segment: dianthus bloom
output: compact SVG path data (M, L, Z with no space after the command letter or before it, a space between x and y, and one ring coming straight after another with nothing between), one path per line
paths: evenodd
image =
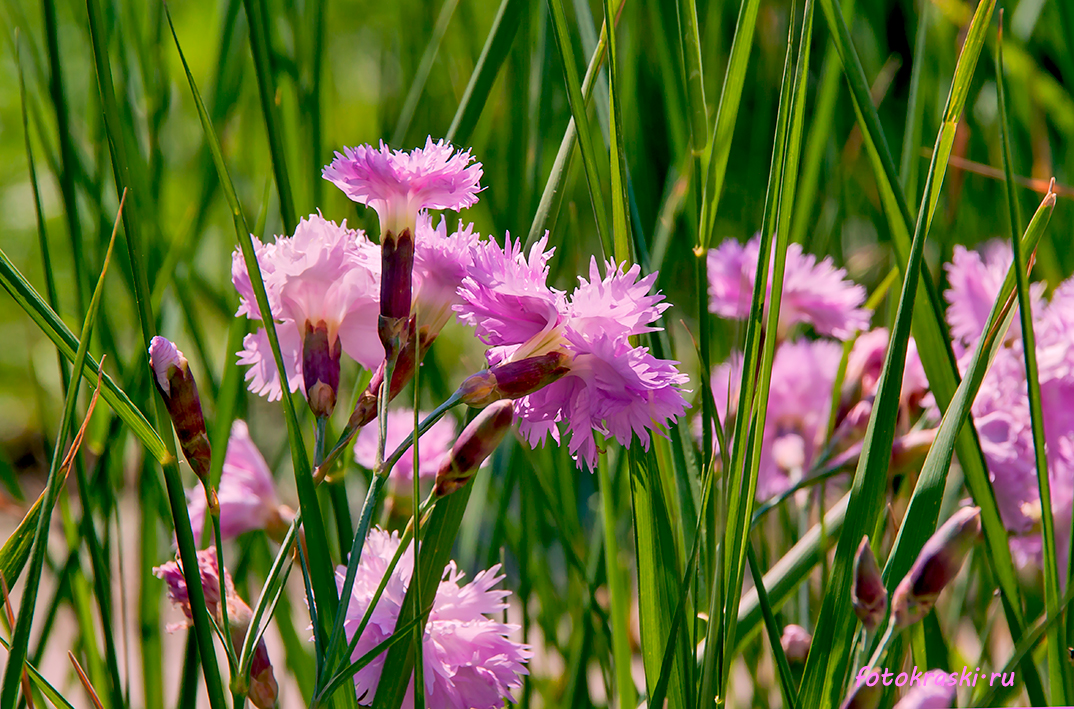
M866 294L864 288L847 280L845 270L835 267L830 257L818 262L815 256L804 253L799 244L790 243L787 250L779 323L781 337L798 322L811 325L818 334L842 340L850 339L856 331L868 329L870 314L863 306ZM708 253L707 262L709 286L709 310L723 318L744 319L749 315L759 258L760 237L756 236L744 245L730 238ZM771 295L771 269L769 273L768 295Z
M197 552L199 572L207 609L218 625L223 628L222 599L226 604L228 622L234 647L241 647L252 622L253 611L236 592L231 578L225 568L223 576L226 599L220 597L221 583L220 571L215 546ZM249 700L260 709L273 709L278 695L278 688L264 638L260 638L255 648L250 668ZM166 582L170 601L186 615L186 622L168 625L167 630L171 632L190 626L193 617L188 590L179 559L166 563L153 569L154 575Z
M410 152L393 151L381 141L378 149L368 144L344 148L343 153L336 152L334 160L322 170L323 177L337 186L352 200L375 209L380 217L382 231L391 231L397 234L407 228L414 228L419 211L429 209L439 210L446 209L459 210L476 204L483 170L481 163L474 161L469 151L456 152L454 147L442 140L436 143L429 137L424 148L417 148Z
M417 319L416 328L426 348L452 316L454 306L460 302L457 291L473 262L473 250L479 242L479 235L473 231L473 224L465 225L460 221L456 230L449 235L444 217L435 228L427 212L419 213L417 230L418 238L415 244L413 310Z
M842 346L829 340L801 340L780 344L773 359L767 411L763 433L756 494L758 501L783 493L809 471L824 443L829 421L834 383L842 354ZM726 420L729 411L737 407L741 377L741 354L735 354L731 361L717 366L712 373L712 387L719 420Z
M1015 561L1021 568L1039 568L1042 559L1041 500L1036 469L1023 346L1017 316L981 386L971 410L991 477L1002 520L1011 535L1011 547ZM1052 508L1061 578L1066 574L1074 493L1074 421L1069 404L1074 394L1074 281L1068 280L1055 290L1050 301L1044 300L1042 284L1035 284L1031 290ZM951 287L946 293L949 320L963 374L987 319L987 315L1013 259L1009 244L989 244L980 255L956 246L953 261L947 268Z
M456 434L455 421L448 415L434 424L419 440L419 478L424 479L435 477L445 456L449 453ZM386 434L386 451L390 454L414 431L414 413L412 409L399 408L388 411ZM379 427L374 419L373 424L363 428L356 438L354 449L355 461L366 468L373 470L377 450ZM413 480L413 448L411 445L392 470L397 479L408 481ZM425 420L427 412L419 412L419 420Z
M369 370L375 368L383 358L383 350L377 336L379 269L378 249L359 231L351 230L314 214L298 223L293 237L278 238L273 244L261 244L255 237L254 245L280 342L290 391L311 392L316 383L304 379L304 369L312 365L318 370L318 376L331 376L328 365L321 358L305 356L318 354L310 346L310 338L316 338L328 350L319 354L335 358L337 370L340 349ZM263 328L245 338L238 362L251 367L246 375L251 390L274 401L282 396L282 388L266 332ZM260 320L264 319L255 300L249 275L241 251L233 253L232 280L240 296L240 306L237 314ZM338 370L334 381L338 387Z
M224 461L218 492L221 534L223 539L233 538L246 532L259 529L267 529L271 532L280 532L291 511L281 507L271 473L266 462L250 436L247 424L237 419L233 424ZM199 489L188 492L188 507L192 528L197 535L201 530L205 512L205 497Z
M458 291L464 302L456 307L461 321L475 327L478 338L489 347L486 357L492 367L553 354L562 356L553 382L515 401L521 432L534 448L550 434L558 443L561 423L571 432L569 448L577 463L595 469L598 453L594 432L613 437L621 444L628 447L635 433L647 450L652 430L661 431L688 408L680 388L688 379L676 369L677 362L654 358L646 348L633 346L628 338L656 330L652 325L669 306L660 295L647 295L656 279L656 273L640 278L640 267L635 265L626 271L609 261L602 278L596 259L591 260L588 281L583 276L571 297L547 286L548 262L553 250L545 250L547 235L535 244L526 257L520 241L507 240L503 249L493 240L480 244L474 251L474 266Z
M513 700L512 691L521 686L521 675L527 674L525 664L532 655L529 647L510 639L519 626L505 624L496 619L506 607L508 591L493 589L505 577L496 575L500 565L478 573L470 583L459 586L464 574L451 561L445 569L425 629L423 644L424 677L426 705L443 709L499 709L505 700ZM356 632L400 542L397 534L373 528L365 542L344 624L348 639ZM413 555L411 547L403 553L356 646L352 658L356 660L390 637L394 631L413 569ZM387 654L383 653L354 675L359 702L364 705L372 705ZM347 568L339 566L336 573L337 587L342 590ZM402 706L412 706L414 686L412 679Z
M910 689L904 697L895 705L895 709L948 709L954 704L956 689L954 683L947 682L947 674L941 670L937 669L924 673L919 684Z

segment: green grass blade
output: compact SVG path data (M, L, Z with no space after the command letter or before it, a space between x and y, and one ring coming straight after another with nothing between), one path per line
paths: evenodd
M20 601L20 607L9 650L8 660L3 673L0 689L0 705L13 707L22 677L45 557L52 514L61 488L66 480L66 470L61 470L67 436L75 417L81 378L74 378L67 392L62 418L56 438L48 476L36 520L26 581ZM88 308L74 365L76 371L81 369L85 363L103 291L103 287L118 226L118 219L98 281Z
M1002 42L1002 10L995 52L995 62L1003 161L1013 255L1012 267L1015 271L1034 448L1034 455L1041 503L1044 587L1046 608L1049 615L1057 613L1060 594L1059 573L1061 567L1057 555L1055 526L1047 457L1039 373L1034 332L1033 313L1026 270L1027 254L1035 254L1036 241L1023 247L1018 235L1021 230L1021 216L1015 191L1012 162L1009 124L1006 103ZM1048 662L1051 704L1066 704L1074 699L1074 676L1066 665L1066 626L1062 623L1055 623L1048 630ZM1049 192L1044 201L1049 202L1048 217L1054 207L1055 197Z
M527 248L543 235L546 229L554 229L563 197L565 181L570 170L571 159L578 135L577 126L572 115L569 120L543 191L526 240ZM602 29L597 45L590 59L581 89L583 100L587 106L591 99L596 85L596 79L606 55L607 39L607 24Z
M444 0L431 36L421 59L400 113L391 141L391 145L402 146L406 135L444 37L458 4L458 0ZM464 102L468 102L469 94L464 94Z
M549 0L552 18L552 25L562 64L571 111L577 129L579 142L599 239L606 257L613 254L612 238L599 177L601 173L595 148L593 143L592 132L575 63L573 45L563 6L562 0Z
M754 577L760 580L756 586L759 605L761 609L767 633L776 663L778 677L785 707L793 709L797 706L797 691L787 658L781 643L782 633L770 604L758 563L752 546L747 546L747 557L751 573Z
M605 27L612 27L612 31L608 33L609 112L612 219L612 241L614 258L617 264L631 264L634 260L631 255L632 236L627 191L627 171L624 142L622 111L622 98L619 94L619 86L613 5L612 0L604 0Z
M293 399L285 395L282 400L300 505L307 537L314 597L321 631L327 635L329 622L335 615L339 602L333 575L334 571L328 552L327 536L313 484L310 463L301 434ZM250 277L260 312L265 313L271 312L261 273L245 218L225 163L220 145L183 53L169 12L167 18L202 124L230 209L237 237ZM274 322L270 320L264 323L281 381L288 381Z
M616 692L615 697L620 709L632 709L636 706L637 694L631 674L631 662L629 612L629 586L625 585L626 574L621 565L616 530L618 518L616 511L617 490L613 486L606 453L601 453L598 463L598 474L600 489L602 520L605 542L605 559L611 620L611 639ZM649 572L639 565L638 575Z
M286 233L292 234L298 222L286 160L283 132L276 106L276 86L270 56L267 9L263 0L243 0L249 27L249 34L263 117L265 123L280 204L281 215Z
M899 173L903 192L911 197L917 194L917 177L920 158L917 151L920 144L923 125L923 100L920 87L924 66L931 2L922 2L918 19L918 29L915 42L911 73L908 102Z
M699 245L705 250L709 245L725 177L732 139L742 97L757 18L760 0L742 0L736 24L735 32L716 115L712 138L708 150L706 179L704 187L699 235Z
M469 143L475 127L486 104L496 78L510 50L523 18L529 8L528 0L502 0L486 41L446 136L447 141L457 145Z
M20 272L15 267L5 253L0 249L0 284L52 342L68 361L75 362L78 340ZM108 374L103 374L101 396L130 429L157 461L162 462L169 457L163 440L128 396ZM82 375L91 382L97 381L99 364L93 357L86 355Z

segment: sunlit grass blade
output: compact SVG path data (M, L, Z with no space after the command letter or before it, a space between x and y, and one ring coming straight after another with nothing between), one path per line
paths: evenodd
M81 379L74 377L65 397L63 414L56 438L48 475L36 522L26 579L20 603L20 610L12 636L7 664L4 670L0 692L0 704L13 708L23 674L32 623L44 564L52 514L66 476L66 468L77 451L85 427L74 437L69 455L63 456L68 433L74 419ZM119 215L94 293L89 304L82 330L82 336L74 361L75 372L84 366L99 308L105 279L118 227Z
M1049 467L1047 458L1041 388L1030 292L1025 264L1032 261L1039 235L1035 240L1025 239L1025 246L1020 242L1021 216L1014 184L1009 121L1007 112L1003 56L1003 13L1001 9L999 30L995 48L995 63L1003 162L1013 256L1013 269L1015 273L1033 441L1035 463L1041 507L1043 568L1045 604L1049 616L1057 612L1060 593L1059 573L1062 567L1057 556L1057 545ZM1074 675L1066 664L1066 626L1062 623L1055 623L1048 630L1048 671L1051 703L1067 703L1074 700ZM1054 207L1055 197L1050 191L1030 224L1035 226L1041 221L1046 225ZM1044 219L1038 220L1039 213L1049 201Z
M419 63L396 124L390 143L395 146L401 146L406 135L442 42L458 4L458 0L444 0L439 13L431 36Z
M893 160L881 127L879 117L872 103L862 67L841 14L839 0L822 0L821 4L844 67L858 120L891 229L892 241L901 271L907 274L911 227L914 222L899 184ZM956 440L956 452L965 474L966 482L977 504L982 507L982 521L989 552L987 556L1000 586L1006 619L1013 635L1020 634L1024 621L1019 588L1010 552L991 489L982 451L973 428L967 425ZM953 397L958 381L957 369L944 323L942 304L930 277L921 279L917 298L932 307L919 309L913 321L914 334L930 388L941 411L945 410ZM1039 676L1034 665L1028 661L1023 666L1026 688L1034 702L1044 702ZM978 21L976 31L968 35L966 46L975 46L978 56L987 23ZM976 63L960 62L954 82L967 83ZM951 96L944 115L956 122L962 108L951 103ZM978 8L978 13L991 13L991 7L983 2ZM929 203L927 193L922 200L923 206ZM937 143L944 137L941 130Z
M577 125L572 115L569 120L544 188L526 240L527 248L543 235L545 229L554 230L562 201L566 179L570 170L571 160L578 135ZM596 47L590 59L581 89L583 100L587 106L593 95L601 67L606 56L607 40L607 26L604 24Z
M611 191L612 213L612 240L615 263L630 265L634 260L631 256L632 241L629 208L629 199L627 195L627 170L623 130L622 99L619 95L616 40L615 35L613 1L604 0L605 27L611 27L612 31L607 34L608 54L610 137Z
M835 563L827 587L799 697L803 706L820 706L837 702L842 693L841 683L847 663L852 616L849 610L849 576L853 553L862 536L873 530L883 501L883 491L894 432L893 423L896 415L915 299L920 280L924 242L928 232L930 206L934 205L943 176L943 165L938 164L939 156L949 152L953 135L966 95L966 88L973 73L994 4L985 2L979 6L960 56L943 121L936 139L937 149L926 178L926 189L906 264L898 309L874 405L852 489L847 520L840 536ZM829 24L834 25L845 68L849 59L857 59L846 50L850 45L836 0L827 0L824 5ZM891 192L898 185L892 170L888 177ZM865 113L860 99L856 98L860 117ZM846 71L853 85L855 71ZM877 126L871 134L882 135ZM892 164L888 153L885 167Z
M276 84L270 60L270 54L267 9L264 0L243 0L249 28L249 35L263 118L265 123L284 228L288 234L293 233L298 222L286 159L283 131L276 105ZM221 176L221 182L227 181Z
M339 603L325 529L312 479L312 472L301 433L293 400L290 396L282 397L297 490L308 543L314 599L319 620L314 629L315 634L327 633L329 621L335 616ZM246 220L225 163L220 145L182 51L169 12L167 18L202 124L230 209L236 234L252 284L260 312L266 313L272 312ZM281 381L287 381L286 371L274 322L268 319L265 327Z
M562 0L549 0L552 26L558 48L565 79L566 88L579 142L599 239L605 256L613 255L612 237L599 176L603 173L598 162L598 156L593 141L592 132L575 63L573 45L563 6Z
M923 72L930 16L930 3L926 1L920 4L921 9L917 19L918 29L915 41L911 73L910 84L899 174L901 179L900 183L905 194L912 198L917 194L917 179L919 160L916 149L920 145L924 119L923 98L921 92L921 81Z
M447 140L457 145L469 144L475 127L486 104L496 78L509 52L523 17L529 9L528 0L502 0L483 48L446 136Z

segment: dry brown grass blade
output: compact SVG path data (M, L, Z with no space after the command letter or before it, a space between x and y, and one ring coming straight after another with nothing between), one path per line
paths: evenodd
M1056 183L1054 177L1049 180L1023 177L1025 176L1015 175L1014 180L1017 184L1040 194L1046 195L1050 193L1070 199L1074 199L1074 188ZM1001 181L1005 178L1002 170L988 165L953 155L949 159L949 166L992 179ZM932 148L922 148L921 153L922 157L931 159Z
M69 651L68 656L77 673L84 688L90 697L96 709L104 709L102 704L88 677L71 651Z
M4 610L9 631L15 624L15 617L10 598L9 589L3 574L0 572L0 591L2 589ZM29 678L25 669L23 669L21 679L22 692L28 709L34 709L34 703Z
M98 372L98 381L88 407L82 424L61 464L61 470L65 480L69 473L71 465L83 440L88 424L91 419L100 393L103 377L103 372L106 355L102 355Z

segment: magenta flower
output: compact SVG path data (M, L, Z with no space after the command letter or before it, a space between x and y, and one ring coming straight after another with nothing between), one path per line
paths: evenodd
M232 426L219 486L217 493L220 506L220 522L222 539L230 539L249 531L261 529L278 529L284 522L272 475L266 462L249 435L248 426L244 421L236 420ZM199 488L188 492L188 507L192 528L197 535L202 528L205 512L205 496Z
M344 149L343 153L336 152L333 162L322 170L322 176L337 186L352 200L375 209L380 218L382 232L400 233L407 228L414 229L419 211L429 209L451 209L457 211L476 203L483 171L480 163L474 163L469 151L456 152L454 147L442 140L434 144L430 136L424 148L417 148L410 152L393 151L381 141L379 148L367 145Z
M435 477L444 458L448 454L455 439L456 429L454 421L450 416L446 416L434 424L419 440L419 477L424 480ZM388 455L407 439L414 429L414 414L412 409L398 408L389 411L387 421L386 450ZM379 427L375 418L372 423L361 429L356 438L354 446L355 462L372 471L377 451ZM396 464L392 471L397 480L411 481L413 477L413 447L408 447L407 451ZM428 412L419 412L419 420L423 420Z
M417 331L423 334L423 341L429 341L437 335L453 314L454 306L461 302L457 291L473 263L473 251L479 240L479 234L474 233L472 224L464 226L460 220L457 230L449 235L443 217L434 228L428 213L422 212L418 218L414 265L413 311L417 316Z
M566 373L557 372L557 381L515 401L521 432L534 448L550 435L559 442L562 423L571 435L569 449L580 467L584 463L592 470L596 465L598 452L594 433L608 435L628 447L635 433L647 450L652 429L661 432L688 407L679 387L689 380L676 369L677 362L657 359L645 348L631 346L628 337L654 331L652 324L668 306L661 295L647 295L657 277L654 273L639 279L641 269L636 265L625 272L609 261L602 278L596 259L591 259L589 279L581 278L571 298L547 285L549 251L545 251L546 237L537 242L526 257L519 242L508 239L504 248L489 240L475 249L474 266L458 291L464 302L456 308L462 322L475 326L478 338L488 346L487 360L493 366L554 353L563 354Z
M835 342L824 340L801 340L781 344L776 351L773 362L767 412L763 435L756 496L759 501L782 493L809 472L827 434L835 378L842 355L842 347ZM721 421L737 407L741 377L741 354L735 354L730 361L715 367L712 376L712 386L717 411Z
M793 243L788 246L779 321L780 336L784 336L795 324L804 323L812 326L817 333L843 340L851 339L856 331L868 329L870 312L862 307L866 294L864 288L847 280L845 270L835 267L830 257L818 262L815 256L803 252L799 244ZM707 259L710 303L710 311L724 318L745 319L749 315L760 250L760 237L756 236L744 245L729 238L716 249L709 251Z
M972 414L992 480L1001 517L1011 535L1010 544L1015 563L1023 569L1039 569L1042 561L1042 508L1035 462L1023 345L1017 316L974 401ZM1069 405L1074 391L1074 281L1069 280L1056 288L1050 301L1044 299L1044 284L1032 284L1031 291L1051 496L1061 577L1065 576L1069 553L1070 529L1074 499L1074 413ZM995 243L986 246L981 255L956 246L953 262L947 267L951 288L944 294L950 305L947 316L956 342L960 368L964 373L991 308L1012 261L1010 245Z
M493 588L505 577L496 575L500 565L478 573L469 584L460 585L463 575L451 561L444 571L425 630L423 648L426 705L446 709L499 709L505 700L513 700L512 691L521 686L521 675L527 674L525 664L532 655L528 646L510 639L519 627L499 622L509 592ZM353 637L385 572L400 543L399 535L373 528L365 542L344 625L349 640ZM357 659L391 636L394 630L413 569L413 555L411 547L404 552L356 645L352 658ZM354 678L360 705L372 705L387 653L383 653L356 673ZM342 590L347 568L339 566L336 574L337 586ZM413 688L412 682L402 705L413 706Z
M314 214L299 223L293 237L278 238L272 245L255 244L287 371L289 391L309 390L313 383L305 381L304 370L310 363L303 360L309 353L304 341L313 333L320 335L325 346L337 357L339 349L368 369L374 369L383 358L383 349L376 334L379 308L379 251L360 231L350 230ZM239 354L239 363L252 367L246 374L251 390L274 400L282 397L282 388L265 331L261 329L244 340L244 348ZM241 254L237 250L233 257L232 280L240 295L239 315L262 320ZM320 367L320 359L310 359Z
M948 709L955 703L956 688L954 684L946 682L947 676L942 670L937 669L924 673L920 684L916 685L895 705L895 709Z

